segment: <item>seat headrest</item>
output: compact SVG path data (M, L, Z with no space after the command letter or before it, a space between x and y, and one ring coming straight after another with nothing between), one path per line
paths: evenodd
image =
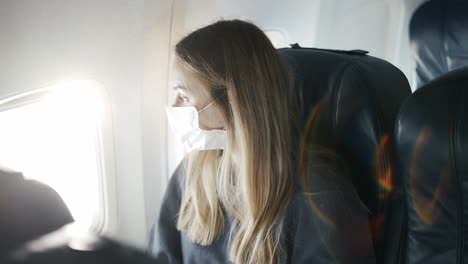
M302 98L304 116L303 121L304 127L302 144L318 144L335 150L350 166L352 180L361 198L371 211L375 213L379 211L379 201L391 187L391 178L383 178L390 167L391 151L389 142L397 112L401 103L411 92L407 79L401 71L386 61L366 55L364 51L359 50L351 51L335 51L296 47L279 50L288 60L292 66L296 75L298 94Z
M416 68L417 88L446 73L464 66L468 66L468 1L454 0L433 0L425 3L417 9L412 18L410 24L410 39L412 48L416 63Z
M466 232L466 213L468 209L468 98L468 66L445 75L431 82L417 90L403 105L398 116L396 130L396 145L400 169L404 178L407 203L408 226L406 263L423 263L430 259L435 263L462 263L463 261L458 258L458 254L466 254L466 238L462 238Z

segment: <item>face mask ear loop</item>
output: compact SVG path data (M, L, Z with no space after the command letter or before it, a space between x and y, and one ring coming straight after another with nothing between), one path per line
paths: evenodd
M210 107L220 96L217 97L213 100L207 105L197 112L200 113Z
M210 107L214 102L214 100L200 110L197 112L200 113Z

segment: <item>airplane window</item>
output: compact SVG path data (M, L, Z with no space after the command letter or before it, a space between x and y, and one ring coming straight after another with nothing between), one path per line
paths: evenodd
M100 195L102 172L100 146L100 121L102 117L102 104L96 90L96 83L83 81L65 83L48 88L45 97L43 90L40 97L32 95L23 96L33 98L26 103L24 98L19 97L23 102L12 107L12 101L22 101L17 98L13 100L6 99L0 102L0 164L9 168L23 172L25 178L37 180L50 186L58 192L69 208L77 223L90 227L98 223L103 207Z

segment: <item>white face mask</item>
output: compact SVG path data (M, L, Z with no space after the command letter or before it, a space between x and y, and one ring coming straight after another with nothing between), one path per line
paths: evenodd
M207 150L224 149L226 142L226 130L202 130L199 126L198 114L213 104L211 103L199 111L194 107L167 107L166 111L170 125L176 136L183 144L187 152L194 150Z

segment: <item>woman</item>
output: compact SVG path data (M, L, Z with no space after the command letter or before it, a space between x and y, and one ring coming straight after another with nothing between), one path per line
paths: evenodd
M217 22L193 32L180 41L175 48L176 61L174 66L178 82L174 87L177 94L176 103L168 111L169 120L190 152L174 174L166 191L159 217L151 234L150 251L162 263L366 263L373 262L372 251L366 212L361 209L359 201L349 188L348 197L337 190L349 184L328 184L324 193L318 189L307 194L298 182L297 150L298 104L291 91L292 87L286 66L264 33L253 24L238 20ZM354 243L349 226L342 221L343 217L354 218L354 230L360 229L358 244ZM331 213L325 218L331 222L321 221L318 216L327 210ZM322 170L322 178L330 178L325 174L333 174L331 170ZM354 201L353 206L347 206L343 197L347 197L347 202ZM317 169L316 163L309 163L308 168ZM338 209L347 215L337 214Z

